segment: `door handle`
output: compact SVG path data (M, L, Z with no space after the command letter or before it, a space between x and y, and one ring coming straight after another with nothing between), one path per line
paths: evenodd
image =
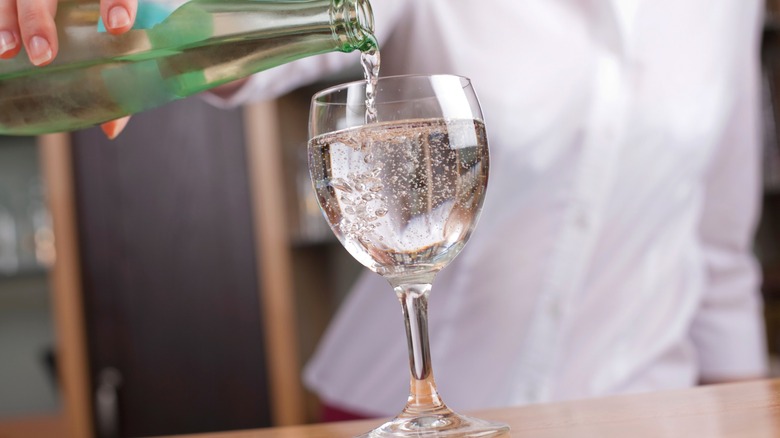
M95 402L97 433L99 438L119 438L119 408L118 391L123 379L120 371L112 367L102 368L98 376L98 383L95 396Z

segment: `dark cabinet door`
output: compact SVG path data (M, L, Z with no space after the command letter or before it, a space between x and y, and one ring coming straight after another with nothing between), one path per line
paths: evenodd
M270 426L266 370L244 141L240 112L215 109L196 99L188 99L134 117L120 138L109 142L97 128L74 133L72 139L89 354L98 429L104 436L117 435L125 437L189 433Z

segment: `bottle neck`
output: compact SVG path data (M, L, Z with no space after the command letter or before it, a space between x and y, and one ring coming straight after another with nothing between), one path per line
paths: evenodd
M373 13L368 0L313 0L293 2L286 2L269 0L261 1L235 0L190 0L191 9L205 11L213 22L211 39L234 38L239 35L267 38L275 32L279 35L302 34L318 34L331 40L331 44L335 43L337 49L346 52L357 50L364 51L377 46L373 33L374 27Z
M374 27L373 12L370 4L368 0L332 0L331 18L334 28L334 33L340 40L345 47L349 49L364 50L377 47L377 43L374 34Z

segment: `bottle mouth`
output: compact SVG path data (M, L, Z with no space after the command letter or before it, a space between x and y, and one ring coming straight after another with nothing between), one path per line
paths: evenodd
M374 20L372 8L368 0L336 0L337 7L336 14L342 18L336 21L341 21L346 29L346 42L351 50L354 49L364 50L378 46L374 34Z

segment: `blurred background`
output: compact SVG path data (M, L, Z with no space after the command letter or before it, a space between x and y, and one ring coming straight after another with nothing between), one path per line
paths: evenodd
M777 358L780 353L780 0L767 0L767 15L762 48L762 59L764 66L763 107L764 122L764 158L763 162L764 186L763 209L755 240L755 250L763 269L763 281L762 290L765 300L765 311L767 326L768 347L772 355L772 369L775 376L780 375L780 363Z
M33 437L114 438L203 432L316 422L319 402L302 388L298 374L361 267L338 244L322 218L310 187L305 154L308 107L311 94L330 83L320 83L294 92L278 100L232 111L216 110L195 97L135 117L117 141L107 141L98 129L41 137L0 137L0 438ZM764 208L754 247L763 267L766 323L774 376L780 376L780 175L780 0L769 0L763 48L764 74ZM357 72L331 79L333 83L359 77Z
M99 129L38 137L0 137L0 437L128 437L206 432L316 422L320 413L317 399L302 388L299 376L335 309L360 271L358 263L343 250L324 221L312 193L306 163L308 111L311 94L325 86L359 77L358 70L296 91L278 100L229 111L217 109L195 97L135 116L118 140L108 141Z

